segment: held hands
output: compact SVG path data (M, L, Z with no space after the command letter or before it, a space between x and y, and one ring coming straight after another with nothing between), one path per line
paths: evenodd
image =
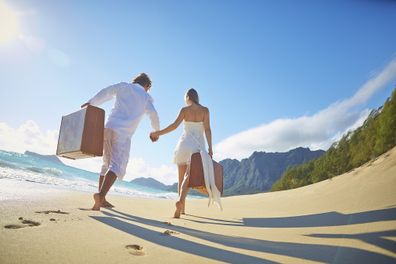
M149 138L150 136L150 140L153 142L156 142L159 138L159 133L157 132L151 132Z

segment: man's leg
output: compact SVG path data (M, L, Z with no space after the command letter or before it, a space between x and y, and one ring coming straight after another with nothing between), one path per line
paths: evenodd
M100 192L105 176L104 175L100 175L99 180L99 185L98 192ZM109 202L105 199L102 206L108 208L113 208L114 206Z
M105 128L104 134L103 151L103 163L99 177L98 192L99 193L102 187L105 177L105 175L109 169L110 162L112 157L112 144L113 132L111 129ZM114 207L113 205L106 201L106 198L101 206L106 207Z
M95 210L99 210L100 208L105 206L106 196L108 192L114 183L118 175L121 180L125 173L129 158L130 147L131 143L131 139L127 137L121 137L114 131L110 129L107 129L109 135L107 140L108 144L108 155L106 155L106 164L108 169L106 173L101 187L99 192L94 195L94 199L95 203L92 209ZM105 167L102 167L102 174L104 173Z
M112 186L117 178L117 175L113 172L110 170L106 173L105 178L100 191L99 193L104 199L105 197Z
M116 174L109 170L106 174L99 193L95 193L94 196L95 203L93 207L92 206L92 210L99 210L101 206L103 206L105 199L105 197L117 178Z
M98 192L100 192L101 188L102 185L105 177L104 175L100 175L99 177L99 181Z

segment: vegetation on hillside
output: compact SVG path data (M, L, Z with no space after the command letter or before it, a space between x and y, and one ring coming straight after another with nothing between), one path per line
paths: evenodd
M299 187L325 180L344 173L356 168L386 152L396 145L396 88L390 97L386 102L383 107L377 110L373 110L362 126L355 130L343 136L341 140L333 144L323 156L299 166L289 168L282 176L272 187L271 191L290 189Z

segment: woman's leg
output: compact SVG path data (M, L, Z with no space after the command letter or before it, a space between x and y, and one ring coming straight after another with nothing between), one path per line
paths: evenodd
M178 193L179 197L180 197L182 186L183 181L187 170L187 165L185 164L183 165L178 165L179 182L178 183ZM185 214L185 203L183 203L181 213L184 214Z
M189 187L188 188L189 182L189 176L187 173L186 176L185 176L181 186L181 189L178 202L176 202L176 210L174 214L175 219L176 218L180 218L180 213L181 215L183 208L184 210L185 201L188 193Z

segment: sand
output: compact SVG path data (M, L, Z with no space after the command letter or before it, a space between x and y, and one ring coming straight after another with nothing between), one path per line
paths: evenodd
M103 209L99 212L84 210L92 205L92 196L88 193L59 190L45 190L46 186L0 179L0 194L9 193L12 188L19 188L18 197L0 199L0 263L170 263L383 263L396 263L396 147L374 161L343 175L315 184L292 190L270 193L222 198L224 212L215 207L207 208L207 199L190 199L187 203L186 215L179 219L172 218L174 210L174 200L150 199L109 196L108 200L117 206L112 209ZM38 188L39 195L33 195L32 188Z

